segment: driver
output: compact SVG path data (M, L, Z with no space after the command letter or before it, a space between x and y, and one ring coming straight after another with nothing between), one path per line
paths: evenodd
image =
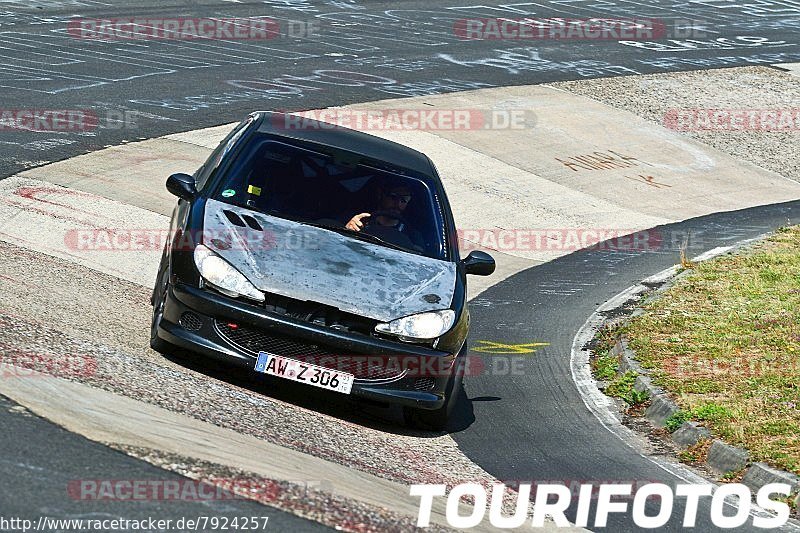
M364 231L399 245L422 251L421 239L419 233L410 228L404 220L403 215L412 198L411 190L408 186L400 184L393 185L384 183L379 190L378 201L375 211L375 216L369 212L364 212L354 215L347 223L345 227L353 231Z

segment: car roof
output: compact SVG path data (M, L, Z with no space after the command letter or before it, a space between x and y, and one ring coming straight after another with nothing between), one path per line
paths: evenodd
M408 169L430 177L436 176L432 163L425 154L404 145L342 126L332 127L327 123L311 119L303 119L302 127L294 128L283 126L289 120L295 121L296 117L288 118L287 113L265 111L256 113L263 119L258 127L258 132L282 138L299 140L304 142L354 153L369 159L388 163L393 166Z

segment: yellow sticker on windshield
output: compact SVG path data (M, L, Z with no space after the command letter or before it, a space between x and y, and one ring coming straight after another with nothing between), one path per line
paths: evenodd
M261 194L261 188L253 185L249 185L248 188L248 193L253 195L260 196Z

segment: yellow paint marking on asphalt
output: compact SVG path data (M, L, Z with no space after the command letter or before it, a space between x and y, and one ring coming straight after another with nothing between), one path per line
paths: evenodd
M484 344L471 349L476 352L495 354L519 354L534 353L538 347L549 346L549 343L537 342L518 344L507 344L484 340L479 340L476 342Z

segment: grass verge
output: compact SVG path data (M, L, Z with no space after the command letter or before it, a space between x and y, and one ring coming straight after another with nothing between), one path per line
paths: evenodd
M672 393L681 409L668 423L674 430L687 420L702 421L714 435L730 443L748 448L752 459L800 474L800 227L783 228L767 240L736 254L701 263L660 297L647 303L644 314L634 318L625 328L625 333L642 366L650 370L655 383Z

